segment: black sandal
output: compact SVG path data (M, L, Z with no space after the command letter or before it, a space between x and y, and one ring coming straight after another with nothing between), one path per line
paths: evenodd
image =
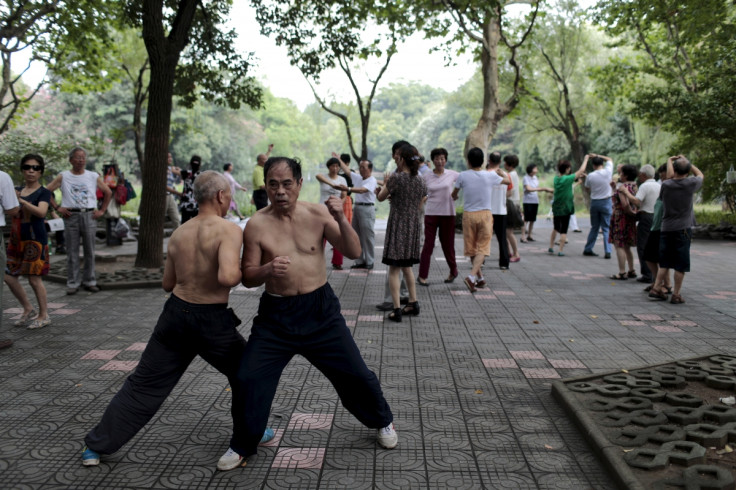
M389 320L393 321L394 322L402 322L402 312L401 308L397 308L393 309L393 312L388 315Z
M630 278L636 278L637 276L636 272L634 270L630 270L629 272L628 270L627 277Z
M620 274L615 274L611 276L610 275L610 279L615 280L626 280L628 279L626 273L618 273Z
M458 275L449 275L444 281L444 283L453 283L457 276Z
M420 311L420 308L417 300L416 302L411 302L409 303L401 310L402 314L406 315L415 316L419 315Z
M417 283L422 286L428 287L429 285L428 281L426 279L417 277Z

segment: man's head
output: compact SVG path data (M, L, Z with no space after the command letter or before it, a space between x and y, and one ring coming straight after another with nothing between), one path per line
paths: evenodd
M598 156L591 158L591 163L594 169L598 169L602 168L605 164L605 160L602 158Z
M198 155L192 155L191 159L190 160L190 166L193 172L195 172L199 171L202 161L201 157Z
M665 181L666 179L667 170L667 166L668 165L664 164L657 169L657 172L660 178L660 181Z
M351 161L351 158L349 154L345 153L342 153L339 158L344 164L349 165Z
M392 157L397 164L398 162L398 151L402 146L406 145L410 145L410 143L404 140L399 140L392 145Z
M69 160L75 172L83 172L86 166L87 158L87 153L85 149L81 147L75 147L70 151L69 156Z
M496 151L490 153L488 159L488 163L487 168L490 169L495 169L499 168L501 161L501 156L500 152Z
M567 160L562 160L558 161L557 169L560 175L566 175L570 173L572 168L571 163Z
M225 163L223 166L223 171L226 172L231 172L233 167L233 164L231 163Z
M468 163L471 168L479 168L483 166L484 160L484 155L482 150L478 147L474 147L468 151L467 158Z
M371 161L366 159L360 161L359 166L359 173L363 179L367 179L372 175L373 165Z
M655 174L655 170L653 166L649 164L645 164L647 165L643 165L639 171L639 175L640 179L642 182L650 179L653 179Z
M294 206L298 198L301 188L303 182L300 162L296 159L292 159L285 157L271 157L265 162L264 169L264 173L267 193L273 208L277 210L290 208Z
M691 171L692 166L688 159L684 157L680 157L673 161L673 170L677 176L687 176Z
M208 170L201 173L195 180L193 184L193 195L198 204L203 205L211 204L216 207L220 215L224 217L227 214L231 200L231 194L230 187L226 179L220 174L212 170Z
M507 155L502 159L504 160L505 168L508 171L514 171L519 164L519 160L518 156L514 155Z
M265 154L260 154L258 155L257 156L257 165L261 166L262 167L264 166L267 160L267 158Z

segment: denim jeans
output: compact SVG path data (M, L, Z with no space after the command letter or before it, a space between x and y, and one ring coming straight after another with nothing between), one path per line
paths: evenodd
M605 253L611 253L612 246L609 242L609 233L610 221L612 213L612 202L610 198L605 199L591 200L590 215L591 227L584 250L587 252L592 252L597 239L599 229L603 229L603 235L604 249Z

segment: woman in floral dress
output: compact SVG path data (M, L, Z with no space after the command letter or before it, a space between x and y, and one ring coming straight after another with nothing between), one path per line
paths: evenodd
M636 246L636 213L629 200L624 193L618 190L624 186L630 194L635 195L637 191L635 180L638 174L638 168L632 165L622 165L619 171L620 178L612 197L613 205L613 210L611 218L609 240L614 246L618 262L619 273L610 277L615 280L625 280L629 278L636 278L632 248ZM628 261L628 272L626 272L626 265Z

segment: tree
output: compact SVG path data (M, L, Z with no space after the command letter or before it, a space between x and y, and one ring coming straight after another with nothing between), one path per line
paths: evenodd
M208 101L236 108L245 103L254 107L260 107L261 89L248 74L249 62L234 49L235 32L221 29L232 3L227 0L214 0L206 5L197 0L166 1L162 0L141 0L127 4L127 16L133 24L141 27L150 65L149 98L145 136L145 146L142 170L143 189L139 211L141 222L136 267L159 267L163 261L163 227L165 203L166 165L173 98L175 93L180 95L182 104L192 106L200 97Z
M310 85L317 101L324 110L341 120L345 128L349 149L356 160L368 158L368 135L372 105L377 88L391 61L407 25L406 12L392 0L370 1L338 2L311 1L295 2L289 0L253 0L263 35L274 36L276 44L286 47L291 61L302 73ZM340 109L317 92L321 74L337 65L346 77L353 93L360 124L360 151L355 146L350 114ZM370 88L367 96L361 95L360 82L356 77L352 67L357 59L364 63L371 59L377 60L377 74L372 78L368 78ZM366 42L368 25L375 31L374 38Z
M29 69L32 62L37 61L45 63L50 70L73 72L75 77L104 79L100 70L106 51L112 45L108 32L115 7L114 3L100 0L77 0L73 1L49 0L42 2L17 2L5 1L0 4L0 16L3 20L0 26L0 51L2 78L0 85L0 135L8 130L13 119L38 92L46 80L40 81L36 87L25 89L21 81L22 75ZM22 51L31 52L28 64L16 73L13 69L13 60Z
M480 59L483 82L483 94L482 111L476 127L466 136L464 154L471 147L488 148L498 128L499 122L513 111L519 103L523 90L522 67L517 55L520 48L527 40L534 26L540 6L540 0L426 0L414 2L414 7L420 28L424 27L427 37L450 38L460 44L459 51L465 51L468 40L474 44ZM532 11L518 28L511 27L518 20L508 14L508 7L521 4L531 4ZM508 55L507 64L510 69L505 74L504 54ZM509 94L502 101L502 93L505 89ZM447 15L453 21L448 23Z
M724 0L683 0L653 3L640 0L613 1L605 0L597 4L594 17L616 40L616 45L632 48L633 54L625 53L615 58L597 73L603 95L623 101L629 113L653 125L658 124L680 137L670 152L687 154L706 174L704 189L706 198L724 196L733 208L736 189L724 182L725 171L736 156L736 86L732 82L736 74L736 8L732 2Z

